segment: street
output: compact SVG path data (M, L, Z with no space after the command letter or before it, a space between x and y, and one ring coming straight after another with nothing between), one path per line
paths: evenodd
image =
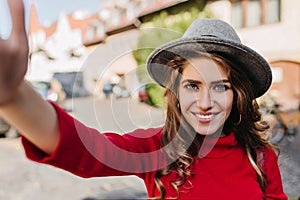
M11 200L70 200L117 199L145 199L146 195L146 191L142 180L135 177L110 177L104 178L82 179L62 170L47 165L43 165L32 162L25 158L23 149L18 138L0 138L0 199ZM92 127L94 127L101 131L115 131L121 133L129 131L139 127L144 127L161 126L164 119L164 113L159 109L148 106L130 98L118 99L93 99L91 96L86 98L80 98L68 101L65 106L73 109L72 115ZM281 152L279 161L283 179L285 192L295 199L300 195L300 135L298 134L292 144L285 140L281 145Z
M282 178L283 182L284 190L291 198L289 199L295 200L293 199L298 200L299 197L300 199L300 125L298 125L297 135L296 135L295 139L292 143L286 140L286 138L281 142L279 146L280 150L279 164L281 171Z

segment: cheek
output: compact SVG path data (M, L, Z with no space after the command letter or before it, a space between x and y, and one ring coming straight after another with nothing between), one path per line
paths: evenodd
M230 113L232 108L233 102L233 93L229 93L224 100L223 104L221 105L225 106L222 108L225 110L227 117Z
M187 93L181 93L183 92L179 93L179 100L178 98L180 105L182 111L183 111L188 109L193 103L193 101L194 103L196 98L197 98L195 94Z
M232 108L232 105L233 104L229 105L225 108L226 118L226 120L229 116L231 112Z

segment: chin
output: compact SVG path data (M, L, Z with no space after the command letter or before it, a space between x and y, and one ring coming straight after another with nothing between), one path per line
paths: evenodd
M220 128L209 128L211 127L205 128L201 128L197 127L199 128L194 128L197 133L201 135L208 136L217 136L219 137L222 133L222 129L223 131L222 127Z

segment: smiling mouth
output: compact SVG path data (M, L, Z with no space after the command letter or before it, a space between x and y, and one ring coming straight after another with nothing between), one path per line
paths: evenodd
M218 114L219 113L206 112L208 113L194 112L192 114L196 117L197 121L203 124L211 123Z
M206 120L210 120L216 115L212 114L201 114L195 113L195 116L200 119Z

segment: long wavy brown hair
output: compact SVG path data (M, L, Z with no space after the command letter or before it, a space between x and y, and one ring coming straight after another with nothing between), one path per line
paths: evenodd
M166 90L165 95L167 103L166 121L163 129L162 144L167 154L171 164L167 167L156 172L155 179L155 183L161 195L153 199L164 199L166 195L166 190L160 178L167 175L174 171L178 174L177 179L169 183L177 190L177 196L172 198L177 199L179 195L178 187L187 182L189 176L194 176L190 168L196 160L200 150L201 144L201 135L196 133L195 131L188 123L181 114L180 107L180 103L178 100L178 91L180 78L186 64L190 58L197 57L201 57L211 59L217 64L223 67L228 74L229 80L232 86L234 94L234 98L232 110L223 128L223 133L228 134L233 131L238 145L245 149L251 164L256 171L258 176L258 181L263 191L265 187L265 181L261 167L257 163L257 152L265 146L273 147L266 138L266 133L269 127L267 123L261 120L261 116L257 102L256 102L252 84L245 73L241 68L224 57L223 56L193 51L189 52L185 52L184 56L174 55L172 59L169 59L167 66L173 69L170 75L166 76L165 85Z

